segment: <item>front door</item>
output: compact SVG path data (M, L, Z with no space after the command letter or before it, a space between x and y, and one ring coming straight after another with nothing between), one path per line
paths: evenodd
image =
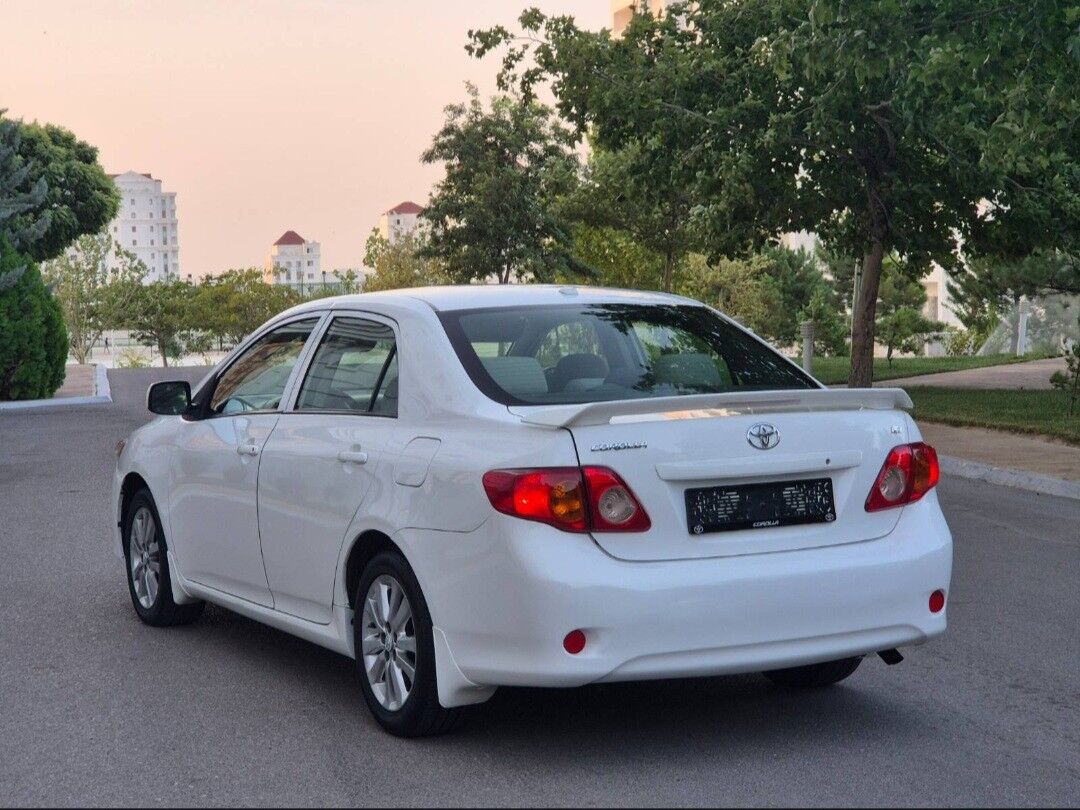
M250 345L218 376L198 417L184 422L178 434L170 493L170 522L173 550L184 578L267 607L273 605L260 553L256 496L259 464L263 448L279 418L279 407L300 354L319 317L309 317L274 328Z
M262 554L276 609L314 622L327 623L331 618L336 567L349 526L372 486L386 480L386 454L393 442L397 412L398 369L395 337L391 325L363 317L337 317L331 322L314 353L292 409L284 412L263 450L259 476L259 518Z

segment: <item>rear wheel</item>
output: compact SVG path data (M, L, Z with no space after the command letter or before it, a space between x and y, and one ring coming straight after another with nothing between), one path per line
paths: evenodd
M360 578L355 595L354 640L357 666L365 699L373 715L383 728L395 736L410 737L434 735L449 731L460 717L460 710L443 708L438 699L431 619L422 592L409 565L398 552L380 552L369 562Z
M795 688L819 688L829 686L839 682L853 674L862 661L862 657L852 657L828 662L765 672L765 676L775 683L783 686Z
M144 622L152 626L174 626L190 623L199 618L205 607L205 602L177 605L173 598L167 558L167 545L155 504L148 490L142 489L133 496L127 508L123 525L125 558L130 596L137 615Z

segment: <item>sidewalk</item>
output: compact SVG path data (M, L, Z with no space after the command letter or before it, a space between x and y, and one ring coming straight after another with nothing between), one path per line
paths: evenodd
M999 485L1055 496L1080 500L1080 448L1044 438L979 428L963 428L920 421L919 426L925 440L938 450L942 474L980 480Z
M1059 357L1027 362L948 372L889 380L875 385L894 387L911 387L922 386L956 388L1045 390L1051 388L1049 378L1056 370L1065 371L1065 359Z
M54 394L54 398L61 398L93 396L95 392L95 377L96 373L94 364L68 364L66 368L66 375L62 387Z

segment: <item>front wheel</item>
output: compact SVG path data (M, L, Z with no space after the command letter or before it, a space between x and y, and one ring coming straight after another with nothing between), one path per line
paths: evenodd
M169 573L166 541L154 501L148 490L142 489L132 497L125 514L124 525L124 547L129 591L136 613L143 622L152 626L173 626L191 623L200 617L205 607L205 602L178 605L174 602Z
M365 699L374 717L385 730L397 736L410 737L436 735L450 730L460 716L460 710L443 708L438 699L432 626L425 600L414 574L405 559L397 552L381 552L370 561L362 574L355 594L354 639L357 666Z
M820 688L832 685L841 681L853 674L862 661L862 657L852 657L828 662L765 672L764 675L773 682L783 686L795 688Z

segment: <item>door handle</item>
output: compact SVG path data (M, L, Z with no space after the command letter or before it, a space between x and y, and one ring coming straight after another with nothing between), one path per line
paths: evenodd
M236 449L236 452L241 455L252 456L256 456L259 454L260 450L259 446L255 442L250 441L239 444Z
M366 452L358 451L342 451L337 454L338 460L345 463L352 463L362 465L368 461L368 455Z

